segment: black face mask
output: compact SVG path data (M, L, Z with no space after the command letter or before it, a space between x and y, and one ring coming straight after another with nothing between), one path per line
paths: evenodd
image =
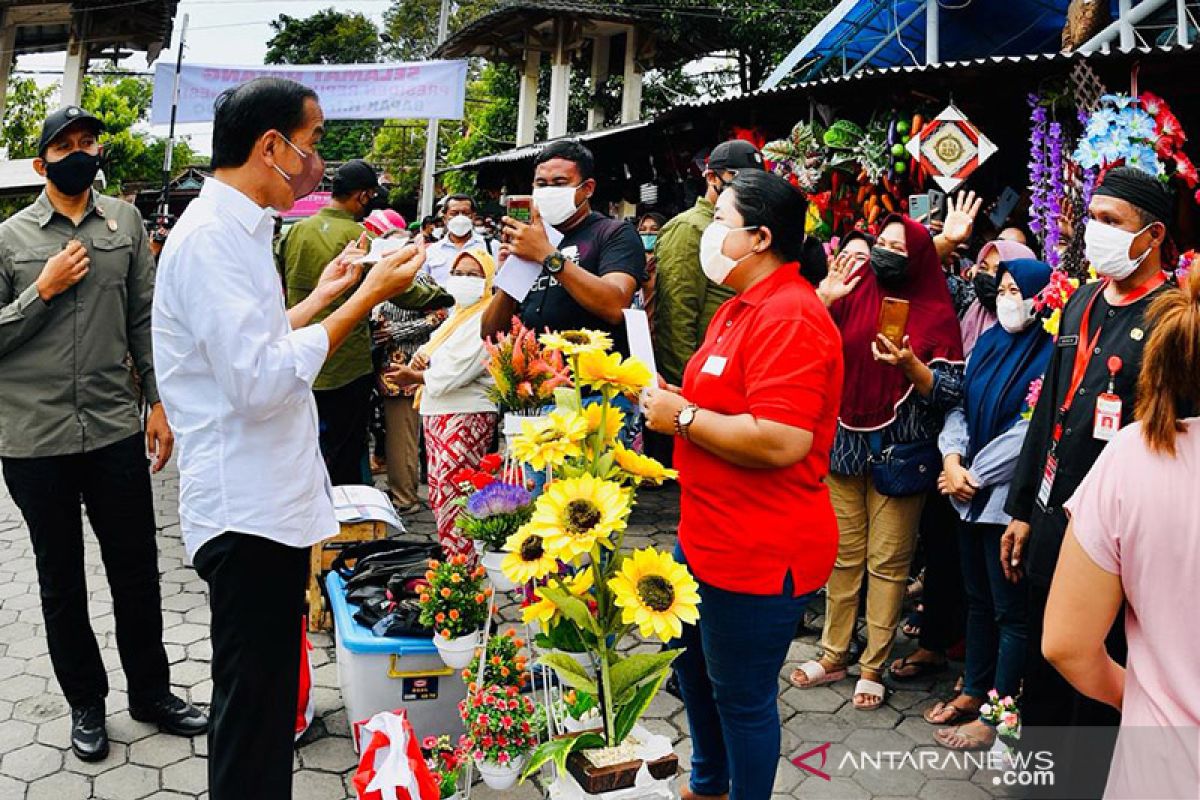
M77 151L56 162L46 162L47 179L61 192L65 195L74 197L81 194L91 187L100 168L101 160L99 155L92 155L82 151Z
M998 290L998 283L995 276L980 269L974 276L972 281L976 296L982 306L992 314L996 314L996 305Z
M906 255L902 254L876 246L872 248L870 261L872 270L879 284L886 289L897 289L903 286L907 280L908 260Z

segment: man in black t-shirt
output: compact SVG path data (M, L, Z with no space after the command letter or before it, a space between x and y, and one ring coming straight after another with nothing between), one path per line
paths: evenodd
M606 217L590 209L590 200L596 185L593 175L594 162L591 152L579 142L569 140L552 143L539 154L535 165L533 219L529 225L505 216L503 220L504 244L501 248L501 260L511 254L543 265L543 271L522 303L502 291L497 292L483 316L482 332L485 338L508 328L514 315L534 331L558 331L585 328L606 332L612 337L616 351L629 354L622 311L630 307L636 290L645 278L645 257L640 238L631 224ZM541 221L546 221L565 235L557 248L550 243Z

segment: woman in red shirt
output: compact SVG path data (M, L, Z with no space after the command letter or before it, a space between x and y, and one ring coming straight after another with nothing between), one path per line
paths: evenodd
M675 465L680 472L681 512L677 558L685 560L701 586L700 620L674 645L687 648L675 663L693 741L691 786L683 798L732 795L740 800L769 800L779 757L778 676L806 602L828 580L837 550L838 527L825 484L841 395L843 368L839 333L809 280L820 281L825 256L807 247L802 230L806 200L781 177L758 171L742 171L717 201L715 216L701 241L701 263L708 278L738 292L715 315L705 340L686 368L682 391L671 387L650 392L645 407L649 428L676 436ZM800 260L819 269L802 269Z

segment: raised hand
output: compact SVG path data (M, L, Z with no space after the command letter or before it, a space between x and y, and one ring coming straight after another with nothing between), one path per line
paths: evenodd
M950 201L942 232L942 236L957 245L967 242L971 237L975 220L981 208L983 200L973 191L960 192Z
M852 292L862 279L862 274L852 278L865 262L859 259L854 252L842 250L834 258L825 277L817 288L817 293L827 307Z
M358 246L361 242L350 242L322 271L315 290L328 302L332 302L358 283L362 273L361 265L353 262L367 252Z

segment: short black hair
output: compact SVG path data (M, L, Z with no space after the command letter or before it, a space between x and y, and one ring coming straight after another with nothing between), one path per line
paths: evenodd
M267 131L276 130L289 137L304 125L306 100L318 100L317 92L291 80L264 76L226 90L215 100L211 168L215 169L239 167L246 163L256 141Z
M594 176L594 157L591 151L577 139L565 139L552 142L540 151L535 161L535 167L554 159L562 159L572 162L576 165L582 180L588 180Z
M643 222L647 219L655 221L659 228L660 228L666 224L666 219L664 215L658 212L650 211L642 214L637 221L637 226L640 227Z
M420 228L424 228L427 226L436 224L436 219L433 215L423 217L420 223Z
M447 207L452 202L458 202L465 201L471 204L472 213L474 213L478 210L473 197L469 195L460 193L447 196L443 204L443 209Z
M805 196L784 178L766 171L748 169L739 171L730 186L734 199L734 206L743 219L743 225L768 228L772 235L771 249L785 262L799 262L801 274L814 285L823 280L827 272L827 261L822 244L804 233L807 202Z

